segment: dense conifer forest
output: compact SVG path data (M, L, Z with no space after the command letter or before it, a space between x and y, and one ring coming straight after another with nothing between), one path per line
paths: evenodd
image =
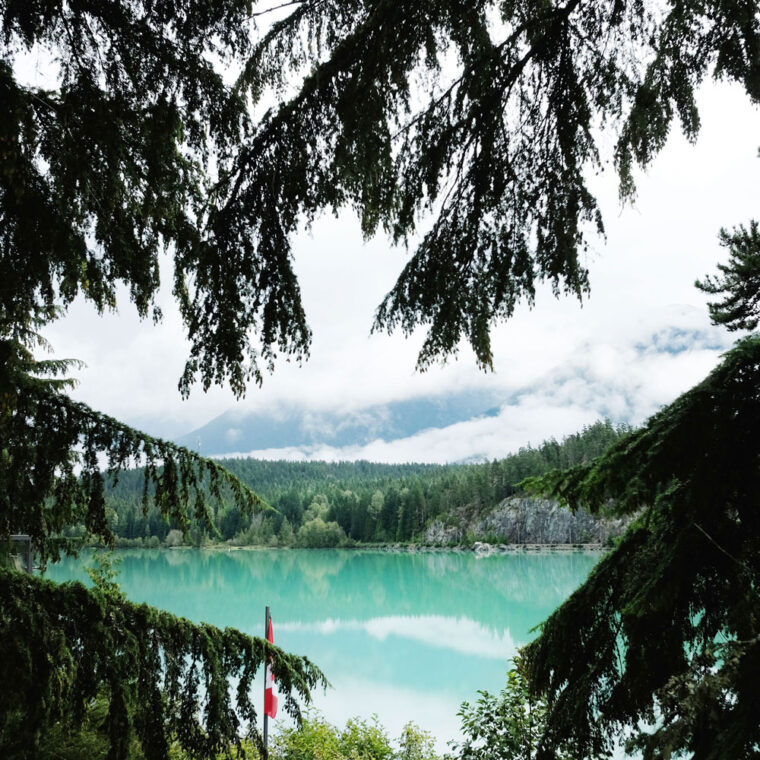
M107 496L107 511L112 529L122 545L147 545L228 541L243 545L332 546L359 543L407 542L420 540L427 526L436 519L455 526L490 512L504 499L519 493L519 483L525 478L589 462L631 429L602 420L559 442L552 438L536 446L529 445L503 459L481 464L437 465L413 464L380 464L363 461L331 463L257 460L251 458L223 459L221 463L263 498L272 509L246 514L231 500L223 498L212 501L215 532L192 522L185 535L155 507L143 504L144 473L139 469L123 472ZM84 532L83 524L68 531L73 536Z

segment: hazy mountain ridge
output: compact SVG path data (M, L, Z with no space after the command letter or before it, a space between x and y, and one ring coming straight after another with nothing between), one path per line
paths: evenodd
M176 439L178 443L208 455L219 455L268 449L328 445L333 447L362 446L380 438L388 441L412 436L424 430L446 427L473 419L498 416L500 404L495 394L482 391L464 391L442 397L425 397L374 405L360 409L343 412L330 410L317 411L297 406L280 406L264 411L258 411L242 414L236 410L229 410L197 429Z

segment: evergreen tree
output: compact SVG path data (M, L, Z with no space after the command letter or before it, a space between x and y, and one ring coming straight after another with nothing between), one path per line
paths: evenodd
M616 549L594 569L588 581L543 624L540 638L526 649L527 668L534 688L548 695L552 708L542 743L542 757L553 757L553 746L569 739L579 756L606 748L613 736L625 729L628 748L641 751L645 759L670 757L674 752L690 752L694 758L756 758L760 741L760 683L750 675L760 668L760 530L757 505L760 494L760 334L742 338L704 381L650 419L643 428L622 438L597 459L526 481L529 488L596 511L643 512ZM697 287L724 300L708 304L712 320L733 330L757 328L760 297L760 238L755 222L730 233L721 230L721 241L732 253L728 264L718 266L723 278L706 277Z
M594 568L588 580L544 623L540 637L526 649L528 674L535 689L549 695L550 712L540 757L552 758L554 745L569 740L578 758L600 751L624 728L630 747L641 750L646 760L689 751L694 758L755 758L760 741L760 683L754 675L760 666L760 518L758 513L760 433L760 335L742 339L705 380L650 419L643 428L624 437L594 461L531 480L525 485L594 511L643 512L612 552Z
M167 533L166 517L188 530L191 519L213 531L207 493L219 497L222 484L242 512L264 506L253 492L216 463L135 430L70 398L63 375L71 362L37 359L33 353L45 347L37 333L80 293L100 311L116 307L116 286L125 283L140 315L161 318L155 303L159 251L170 246L175 254L175 292L193 345L181 387L186 392L197 373L205 386L226 378L239 395L247 379L260 377L259 358L268 364L275 346L304 345L309 335L299 311L296 281L270 280L268 271L280 252L273 251L254 268L234 266L246 259L243 249L230 257L208 241L208 200L214 196L210 167L221 176L238 154L240 137L250 128L244 96L225 84L208 60L211 52L229 61L251 51L247 2L206 5L189 0L177 6L149 3L0 3L0 413L0 540L17 532L31 534L42 566L72 545L59 539L74 524L83 523L88 534L109 544L114 539L104 500L105 487L129 464L144 464L143 515L158 518L143 525L152 535ZM124 758L134 737L148 758L166 758L172 741L194 756L213 757L240 742L238 733L247 722L260 745L250 687L254 673L269 658L285 696L285 709L293 715L323 677L312 664L249 636L199 625L74 584L59 587L0 567L0 755L32 758L45 731L77 726L92 700L105 697L108 707L104 724L113 758ZM13 63L18 52L31 50L55 60L56 75L40 88L20 81ZM254 348L245 336L250 329L264 341ZM276 266L281 276L288 267L287 257Z
M542 757L552 757L557 741L570 741L579 757L608 747L611 737L625 729L628 748L641 751L645 760L670 757L673 752L690 752L694 758L755 758L760 744L760 683L752 676L760 667L760 522L757 507L760 489L760 334L742 338L705 380L650 419L642 429L627 434L596 459L525 481L526 487L593 510L641 514L615 550L596 567L587 582L543 624L540 638L526 649L527 668L534 689L548 695L552 707L542 741ZM708 305L714 322L736 330L757 327L760 241L754 222L749 231L740 226L732 235L722 231L720 240L732 250L730 263L719 267L724 279L707 278L696 286L725 299Z
M249 723L255 744L263 746L255 722L257 712L251 699L253 674L270 658L285 698L285 707L295 718L301 716L297 699L308 702L311 690L325 679L307 659L287 654L260 639L206 625L196 625L145 605L133 605L109 586L109 593L89 592L80 584L55 585L0 565L0 679L4 685L0 697L0 755L10 758L35 757L40 743L50 742L48 734L77 732L95 699L108 704L103 725L110 748L109 757L123 760L136 740L147 758L168 758L173 743L195 756L212 758L240 743L244 721ZM146 436L67 397L68 380L55 377L66 371L70 361L36 361L25 343L40 339L31 330L16 329L15 336L0 342L5 361L0 367L2 402L0 413L0 534L7 542L13 532L29 532L42 565L75 546L60 535L70 525L83 522L88 533L108 543L113 541L113 510L105 506L105 486L128 462L144 460L144 516L149 485L160 510L153 509L144 527L156 542L167 535L170 516L187 530L192 511L196 519L191 534L202 524L213 530L213 515L208 508L207 490L219 498L221 483L232 493L237 508L249 512L261 502L251 490L216 463L167 442ZM97 457L105 453L109 468L103 474ZM238 683L234 701L229 690L232 679Z
M278 535L279 542L280 546L286 547L293 546L295 539L295 535L292 526L286 517L282 522Z
M722 302L714 302L709 305L710 314L713 322L724 326L729 330L757 330L760 314L760 229L756 221L751 221L749 228L740 226L732 232L721 230L720 235L721 244L730 250L729 264L718 264L723 279L706 277L704 281L696 281L696 287L712 295L726 294Z

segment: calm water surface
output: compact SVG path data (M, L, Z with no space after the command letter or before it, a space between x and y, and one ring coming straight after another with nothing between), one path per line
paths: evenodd
M253 635L263 635L264 605L271 605L276 643L286 650L309 656L325 673L333 688L316 695L315 705L330 721L342 725L348 717L376 715L395 737L410 719L436 735L440 749L458 736L457 710L462 701L476 699L478 690L498 691L504 683L509 658L535 635L529 631L548 616L584 580L601 555L581 552L501 555L477 558L473 553L394 554L370 551L311 550L231 551L181 549L177 550L127 550L116 553L121 559L119 581L128 598L160 607L193 620L234 627ZM50 567L46 576L57 581L87 579L84 557Z

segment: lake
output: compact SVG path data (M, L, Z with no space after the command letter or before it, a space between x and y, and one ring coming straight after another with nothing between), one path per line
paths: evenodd
M307 655L322 669L333 687L314 696L316 706L327 719L342 726L348 717L376 715L395 738L405 723L412 720L435 735L439 750L459 736L457 712L462 701L476 699L478 689L498 692L504 683L510 657L536 634L530 632L582 583L601 555L593 552L521 553L485 556L457 552L398 553L364 550L174 550L120 550L119 581L128 598L160 607L198 622L234 627L250 634L263 636L265 604L271 607L276 644L291 652ZM87 579L84 556L51 566L45 576L57 581Z

